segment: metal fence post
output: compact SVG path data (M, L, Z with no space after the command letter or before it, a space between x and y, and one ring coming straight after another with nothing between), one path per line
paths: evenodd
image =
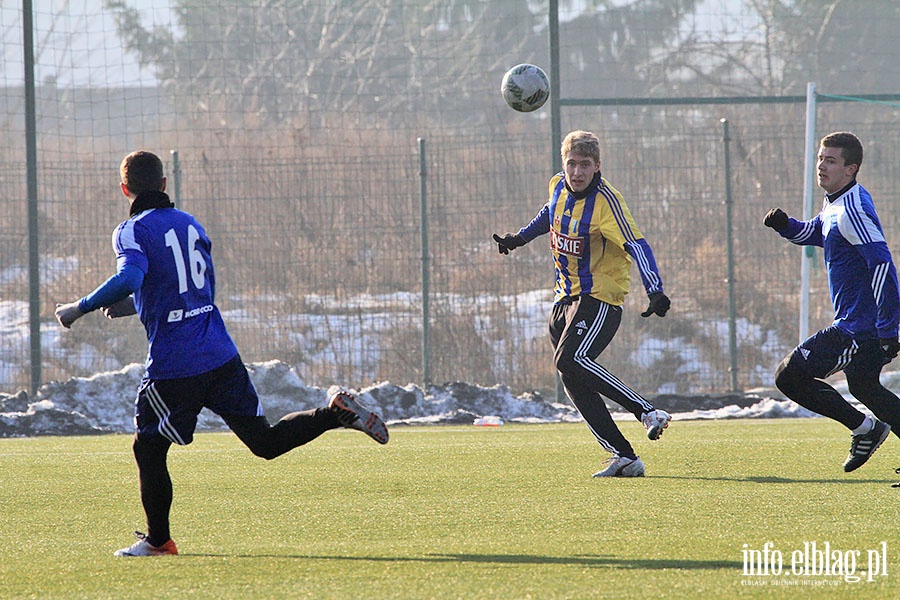
M26 165L27 193L29 308L30 370L30 394L35 395L42 382L42 360L40 314L39 240L38 233L39 216L38 211L38 198L36 126L36 99L34 74L33 8L30 0L23 0L23 29L25 97Z
M724 177L726 220L726 247L728 302L728 334L729 343L731 392L739 392L738 383L737 349L736 336L736 315L733 237L733 222L732 207L733 203L731 185L731 173L729 147L729 124L726 118L721 118L724 148Z
M559 27L558 0L550 0L548 10L548 24L551 92L550 97L551 125L551 141L550 145L551 157L551 170L554 174L562 169L562 160L559 150L562 137L561 123L560 56ZM564 403L567 398L564 387L558 373L554 370L555 376L556 398L557 402Z
M550 63L549 76L551 87L550 99L551 133L550 147L551 155L551 165L554 173L561 169L561 158L559 154L559 146L562 138L561 125L560 96L560 56L558 5L558 0L550 0L548 13L549 53Z
M429 314L430 280L427 212L427 176L425 146L425 138L420 137L417 139L418 145L420 188L420 222L421 234L422 320L422 378L423 388L431 384L430 359L430 323Z
M181 171L178 150L172 149L170 152L172 159L172 180L171 199L176 208L181 208L180 196L181 182Z

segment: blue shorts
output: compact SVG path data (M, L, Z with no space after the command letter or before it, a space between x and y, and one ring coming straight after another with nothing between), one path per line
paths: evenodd
M163 437L178 445L186 445L192 442L198 415L204 407L219 415L252 416L265 416L255 388L239 355L222 366L200 375L179 379L154 380L145 377L140 386L135 406L135 424L138 435L142 437Z
M869 370L873 368L879 369L884 365L883 357L878 340L856 340L836 326L832 326L818 332L804 341L793 351L792 360L802 365L805 371L814 377L823 379L842 370L850 376L854 370Z

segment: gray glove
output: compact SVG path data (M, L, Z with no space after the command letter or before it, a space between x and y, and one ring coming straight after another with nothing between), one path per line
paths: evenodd
M66 304L57 304L56 306L55 315L59 323L65 328L70 328L73 323L84 315L78 307L78 301Z

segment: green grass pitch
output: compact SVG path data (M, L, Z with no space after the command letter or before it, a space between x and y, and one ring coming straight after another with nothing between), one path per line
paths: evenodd
M231 433L200 434L192 445L169 452L175 490L172 525L180 556L146 559L113 557L112 552L133 542L131 531L144 528L128 435L0 440L0 598L265 598L538 598L791 598L894 597L900 587L900 489L891 488L900 459L900 444L893 434L865 467L848 475L841 471L850 436L839 426L823 419L754 421L674 422L660 441L648 442L638 422L621 424L647 465L646 478L592 480L605 456L583 424L507 425L497 428L455 427L394 427L390 444L381 447L356 431L338 430L269 463L253 457ZM830 574L816 574L812 542L821 557L827 549ZM794 575L791 560L810 555L813 566ZM878 575L862 574L874 559ZM780 555L782 573L774 575Z

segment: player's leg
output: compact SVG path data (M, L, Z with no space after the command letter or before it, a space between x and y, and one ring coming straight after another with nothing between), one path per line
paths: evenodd
M598 394L582 384L578 379L567 374L560 374L566 394L581 414L587 425L602 447L610 453L633 458L635 454L632 446L624 436L613 419L602 398Z
M851 405L830 385L823 379L848 365L857 348L851 338L836 328L832 327L817 333L803 342L788 355L776 369L775 378L776 387L790 399L805 408L839 422L851 430L860 426L866 416Z
M130 557L135 556L159 556L179 553L170 534L169 515L173 497L172 485L167 466L167 452L171 443L161 436L142 436L136 433L133 444L133 451L138 466L141 502L146 516L147 534L136 532L137 541L130 547L121 549L115 552L116 556Z
M153 547L161 547L171 540L169 518L173 495L172 483L167 466L167 452L172 443L159 436L148 437L136 434L132 448L138 466L141 501L146 515L147 529L146 539Z
M147 379L142 383L135 406L135 419L137 430L132 446L139 473L140 495L147 522L148 534L138 534L138 540L130 547L115 552L116 556L154 556L177 553L176 547L171 538L169 517L173 495L172 483L167 467L167 452L172 443L183 445L191 443L200 407L184 397L185 387L179 384L190 380L164 380L156 381Z
M285 416L273 425L269 424L255 388L241 357L237 356L226 364L203 375L201 395L203 405L222 417L226 424L251 451L254 455L270 460L311 441L327 431L341 426L334 411L324 407L291 413Z
M897 436L900 436L900 398L880 383L880 374L885 362L883 353L877 340L857 341L859 347L850 364L844 370L847 380L849 392L863 404L872 411L876 418L888 424Z
M643 474L643 466L633 449L612 418L595 384L594 378L583 370L573 358L583 340L587 320L593 322L597 315L590 313L589 307L580 307L581 302L576 301L569 304L557 304L552 308L550 326L551 339L555 347L555 363L567 395L581 414L593 434L602 447L613 455L612 463L608 469L597 474L606 473L613 476L631 475L636 476ZM614 332L619 323L614 319L606 324ZM604 347L608 342L601 341Z
M350 393L340 390L333 394L329 405L286 415L273 425L269 423L243 361L237 356L227 364L204 375L204 406L221 416L228 426L255 455L270 460L315 439L327 431L341 427L349 427L362 431L380 443L388 443L387 429L380 417L364 408Z
M566 308L565 327L561 332L554 359L558 370L562 375L579 381L593 391L621 405L643 423L651 440L658 439L670 421L670 415L664 411L655 409L652 404L601 365L596 360L613 338L621 322L622 309L588 296L584 296Z
M839 422L852 431L851 448L843 466L847 473L863 465L889 434L890 427L882 422L867 416L848 403L824 378L850 365L859 349L855 341L836 327L831 327L817 333L803 342L783 360L776 371L775 385L791 400L810 410Z
M294 412L287 415L271 426L265 416L249 416L224 414L220 415L228 426L251 451L255 455L268 460L276 458L315 439L328 430L342 427L334 412L326 407L321 407L311 410Z

